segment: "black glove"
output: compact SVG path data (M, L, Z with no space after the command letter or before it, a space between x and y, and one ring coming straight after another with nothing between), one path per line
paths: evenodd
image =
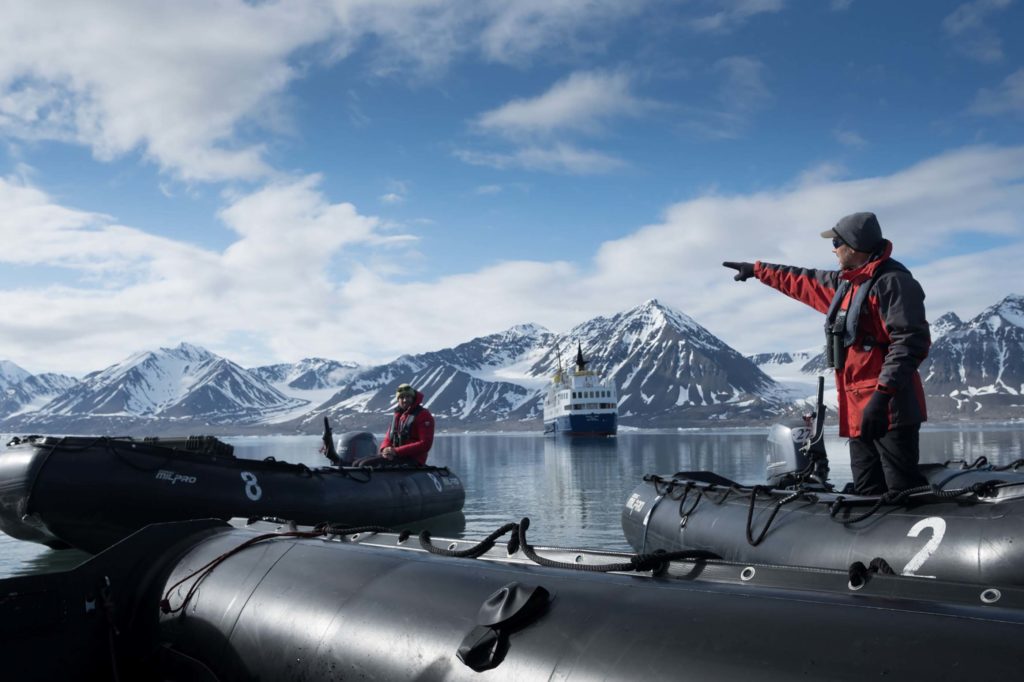
M865 440L876 440L883 437L889 431L889 420L888 409L892 395L876 390L869 400L863 411L861 425L861 438Z
M744 281L754 276L754 264L747 262L724 262L721 264L725 267L737 270L739 272L734 277L734 281Z

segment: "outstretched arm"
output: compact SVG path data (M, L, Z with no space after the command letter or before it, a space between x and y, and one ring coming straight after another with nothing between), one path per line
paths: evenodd
M757 261L754 265L754 277L766 285L823 313L827 311L837 288L839 283L839 271L818 270L785 265L774 264Z

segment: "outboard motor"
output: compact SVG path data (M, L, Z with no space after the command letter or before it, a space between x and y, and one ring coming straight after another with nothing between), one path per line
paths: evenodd
M344 465L350 465L358 459L378 454L378 444L374 435L369 432L362 431L344 433L338 438L337 451Z
M789 425L775 424L769 432L766 462L766 476L768 484L774 488L784 488L807 483L815 483L827 489L832 487L827 482L829 471L827 455L823 439L823 426L825 411L823 398L824 392L824 377L819 376L816 408L815 412L804 415L801 422Z
M372 433L363 431L357 432L348 432L341 435L335 444L332 430L329 423L329 418L324 416L324 431L322 437L323 444L320 450L335 466L351 466L355 461L364 457L375 456L378 452L377 441Z

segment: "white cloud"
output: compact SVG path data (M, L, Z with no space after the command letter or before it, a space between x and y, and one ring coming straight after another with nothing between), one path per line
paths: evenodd
M79 211L53 204L45 194L20 180L0 179L0 241L5 245L0 251L0 262L26 266L49 265L76 270L92 278L133 275L140 272L158 271L171 261L203 260L203 252L186 244L115 224L112 218L102 214Z
M619 20L641 11L648 4L639 0L524 0L513 3L496 0L296 0L281 2L182 0L172 3L153 0L113 3L102 0L83 0L54 8L44 3L20 3L17 10L5 12L0 27L0 136L25 140L53 140L85 146L101 161L138 153L172 176L188 181L260 180L273 174L263 145L253 142L245 131L254 127L291 135L287 91L291 83L313 69L366 47L374 73L387 74L402 68L421 76L440 73L460 54L477 51L490 61L520 61L577 37L597 51ZM369 122L356 92L349 89L346 112L352 125L364 126Z
M599 151L582 149L567 139L574 135L593 135L601 133L606 123L615 118L626 116L637 116L659 105L632 95L630 76L624 72L591 71L573 73L536 97L514 100L478 116L472 126L481 133L497 134L514 142L517 147L509 151L457 150L455 155L466 163L501 169L517 168L538 171L577 174L606 173L624 166L626 162Z
M496 109L481 114L475 124L480 130L515 137L527 135L547 135L562 131L598 132L604 120L622 116L636 116L655 105L635 97L630 91L630 77L624 72L575 72L554 85L546 92L534 98L513 100Z
M754 282L735 283L720 261L756 259L829 269L835 260L818 233L845 213L868 209L877 212L897 258L910 266L925 288L932 318L951 309L969 317L1019 287L1013 279L992 274L1017 272L1024 253L1024 148L972 147L940 155L888 176L855 179L805 178L774 190L730 197L710 194L669 206L660 221L600 245L593 261L512 261L434 280L399 278L364 254L382 253L384 263L395 263L392 250L412 237L387 231L378 219L360 214L352 205L325 200L314 176L274 184L233 201L220 215L238 239L220 253L115 225L109 217L67 209L23 182L0 182L0 258L9 264L46 265L88 275L104 268L103 285L100 280L0 289L4 323L0 328L0 346L8 359L33 370L87 371L121 359L132 351L191 340L247 364L314 356L384 362L404 353L434 350L530 320L560 331L594 315L614 313L654 297L685 312L741 351L809 348L819 343L820 315ZM394 334L394 310L418 311L402 318L402 334ZM239 350L238 338L263 341ZM119 277L118 262L129 270Z
M199 0L184 0L171 5L154 0L127 3L73 2L55 11L45 4L23 5L0 21L0 129L4 134L27 139L51 139L89 146L98 159L107 160L136 151L187 180L214 180L261 177L269 172L261 145L238 139L239 123L275 121L275 99L298 73L286 60L288 55L327 37L331 18L314 2L248 4L237 0L212 4Z
M841 164L834 162L824 162L816 166L811 167L803 171L798 178L794 186L806 186L817 185L842 179L846 174L846 168Z
M837 141L845 146L855 148L862 148L867 144L866 140L856 131L839 129L834 131L834 135Z
M1014 289L1012 281L993 282L991 272L1014 272L1024 244L1024 147L1001 149L983 147L960 150L930 159L890 176L800 184L776 191L729 197L707 196L670 207L661 223L643 228L625 238L603 244L597 255L594 279L604 292L611 292L611 307L653 296L671 303L690 314L742 351L804 348L819 342L816 333L821 321L791 301L752 282L737 285L718 264L723 260L772 262L824 268L835 267L829 246L817 235L843 215L863 209L878 213L886 237L895 243L894 256L921 274L924 287L929 293L929 310L944 312L959 304L989 305ZM944 282L933 293L928 267L938 266L952 253L978 251L970 246L975 236L1006 240L1010 246L980 257L992 258L987 276L956 278L957 292ZM672 281L671 288L658 280Z
M0 180L0 237L6 246L0 253L0 262L25 266L45 266L67 274L52 278L65 283L38 288L26 287L0 290L0 305L19 321L0 330L0 347L21 358L42 344L53 370L86 369L113 362L136 350L190 339L216 349L241 334L264 338L272 350L301 342L303 335L324 333L328 339L336 326L345 324L333 313L336 300L335 271L340 258L356 247L392 248L410 243L411 235L389 232L377 219L360 215L352 204L327 202L318 189L319 177L309 177L272 184L254 193L237 198L220 212L220 217L238 238L220 253L116 224L108 217L58 206L40 190L7 180Z
M972 113L984 115L1019 114L1024 114L1024 69L1023 67L1007 77L998 89L980 89L970 109Z
M557 46L562 50L594 51L602 49L603 42L594 38L603 30L643 10L654 2L650 0L518 0L512 3L505 0L486 0L480 3L488 8L491 18L480 33L480 43L483 54L492 60L507 63L517 62L545 48Z
M469 51L478 52L486 61L509 64L524 63L551 49L589 52L602 50L609 31L621 22L660 0L488 0L325 0L335 14L338 28L332 40L335 57L342 58L363 47L364 39L372 36L377 46L371 58L375 72L381 75L410 70L427 77L442 72L452 60Z
M624 161L597 151L581 149L570 144L558 143L550 147L531 146L518 149L510 153L500 153L471 150L459 150L455 152L456 157L469 164L494 168L502 170L516 169L585 175L606 173L627 166Z
M990 16L1008 7L1013 0L976 0L959 6L943 20L943 29L960 52L977 61L990 63L1001 61L1004 56L1002 41L995 30L986 23Z
M783 10L783 0L712 0L709 4L714 5L717 11L693 20L689 23L693 29L701 32L722 33L734 30L756 15L764 13L773 13Z

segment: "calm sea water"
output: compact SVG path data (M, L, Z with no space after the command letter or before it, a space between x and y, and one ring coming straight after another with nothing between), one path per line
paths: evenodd
M668 474L689 470L711 470L745 484L764 481L766 428L672 432L626 432L613 439L585 440L557 439L536 434L479 434L439 435L430 456L430 463L451 468L462 480L467 492L463 515L408 526L415 530L429 529L435 537L482 538L500 526L527 516L531 519L530 542L535 545L630 550L621 533L620 514L624 501L646 473ZM1024 424L1013 427L930 427L922 432L922 462L939 462L985 456L991 463L1008 463L1024 456ZM29 573L66 570L87 557L74 550L54 551L37 544L20 542L0 533L0 577ZM271 455L278 459L318 466L327 462L318 452L320 441L316 436L229 438L239 458L261 459ZM840 485L851 479L845 440L825 433L834 482Z

